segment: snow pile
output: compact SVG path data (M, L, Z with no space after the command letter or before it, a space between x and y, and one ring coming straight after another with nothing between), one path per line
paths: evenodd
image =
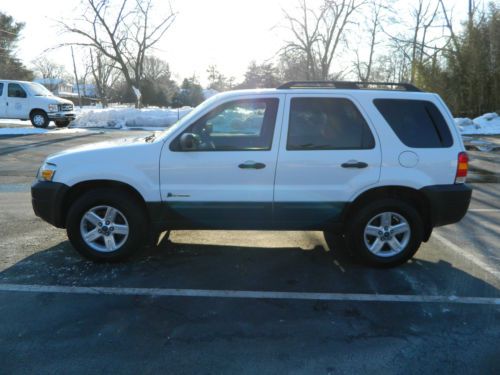
M468 118L455 118L455 122L459 130L463 134L486 135L491 135L500 134L500 116L496 113L487 113L483 115L472 120Z
M128 108L120 108L90 109L82 110L80 115L72 122L71 127L111 128L117 129L122 128L165 128L171 125L190 112L192 109L190 106L177 109L145 108L144 109Z

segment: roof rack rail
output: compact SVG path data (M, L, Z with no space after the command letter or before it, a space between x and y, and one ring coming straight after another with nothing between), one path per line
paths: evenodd
M368 82L346 81L290 81L280 85L277 89L307 88L318 88L341 89L376 89L376 86L383 86L387 89L416 92L421 92L422 90L412 84L408 83L377 82Z

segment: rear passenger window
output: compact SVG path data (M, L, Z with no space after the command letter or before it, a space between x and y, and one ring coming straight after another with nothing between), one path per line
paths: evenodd
M417 100L383 99L377 99L373 101L377 108L401 141L408 147L419 148L431 148L450 147L453 143L452 136L444 118L436 106L429 101Z
M3 94L3 83L0 83L0 98Z
M373 136L365 120L357 108L350 100L343 98L291 98L291 104L287 143L287 150L334 150L357 149L369 149L374 147L375 143Z

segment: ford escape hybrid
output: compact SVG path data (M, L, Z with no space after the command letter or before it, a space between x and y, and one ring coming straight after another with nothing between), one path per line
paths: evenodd
M163 230L194 229L322 230L330 247L336 239L342 239L349 250L361 260L373 265L390 266L405 262L413 256L422 242L428 240L434 227L457 222L466 214L472 190L465 182L469 160L449 110L438 95L421 91L409 84L372 84L368 86L354 82L291 82L274 89L238 91L222 93L206 101L166 131L148 136L81 146L48 157L41 167L32 188L32 202L35 213L56 227L65 228L72 245L83 255L94 260L122 260L141 247L149 235Z

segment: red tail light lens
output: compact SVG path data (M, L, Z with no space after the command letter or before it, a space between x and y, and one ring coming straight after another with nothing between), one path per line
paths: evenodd
M469 158L466 152L460 152L458 155L458 159L457 170L456 174L455 183L465 183L467 175Z

